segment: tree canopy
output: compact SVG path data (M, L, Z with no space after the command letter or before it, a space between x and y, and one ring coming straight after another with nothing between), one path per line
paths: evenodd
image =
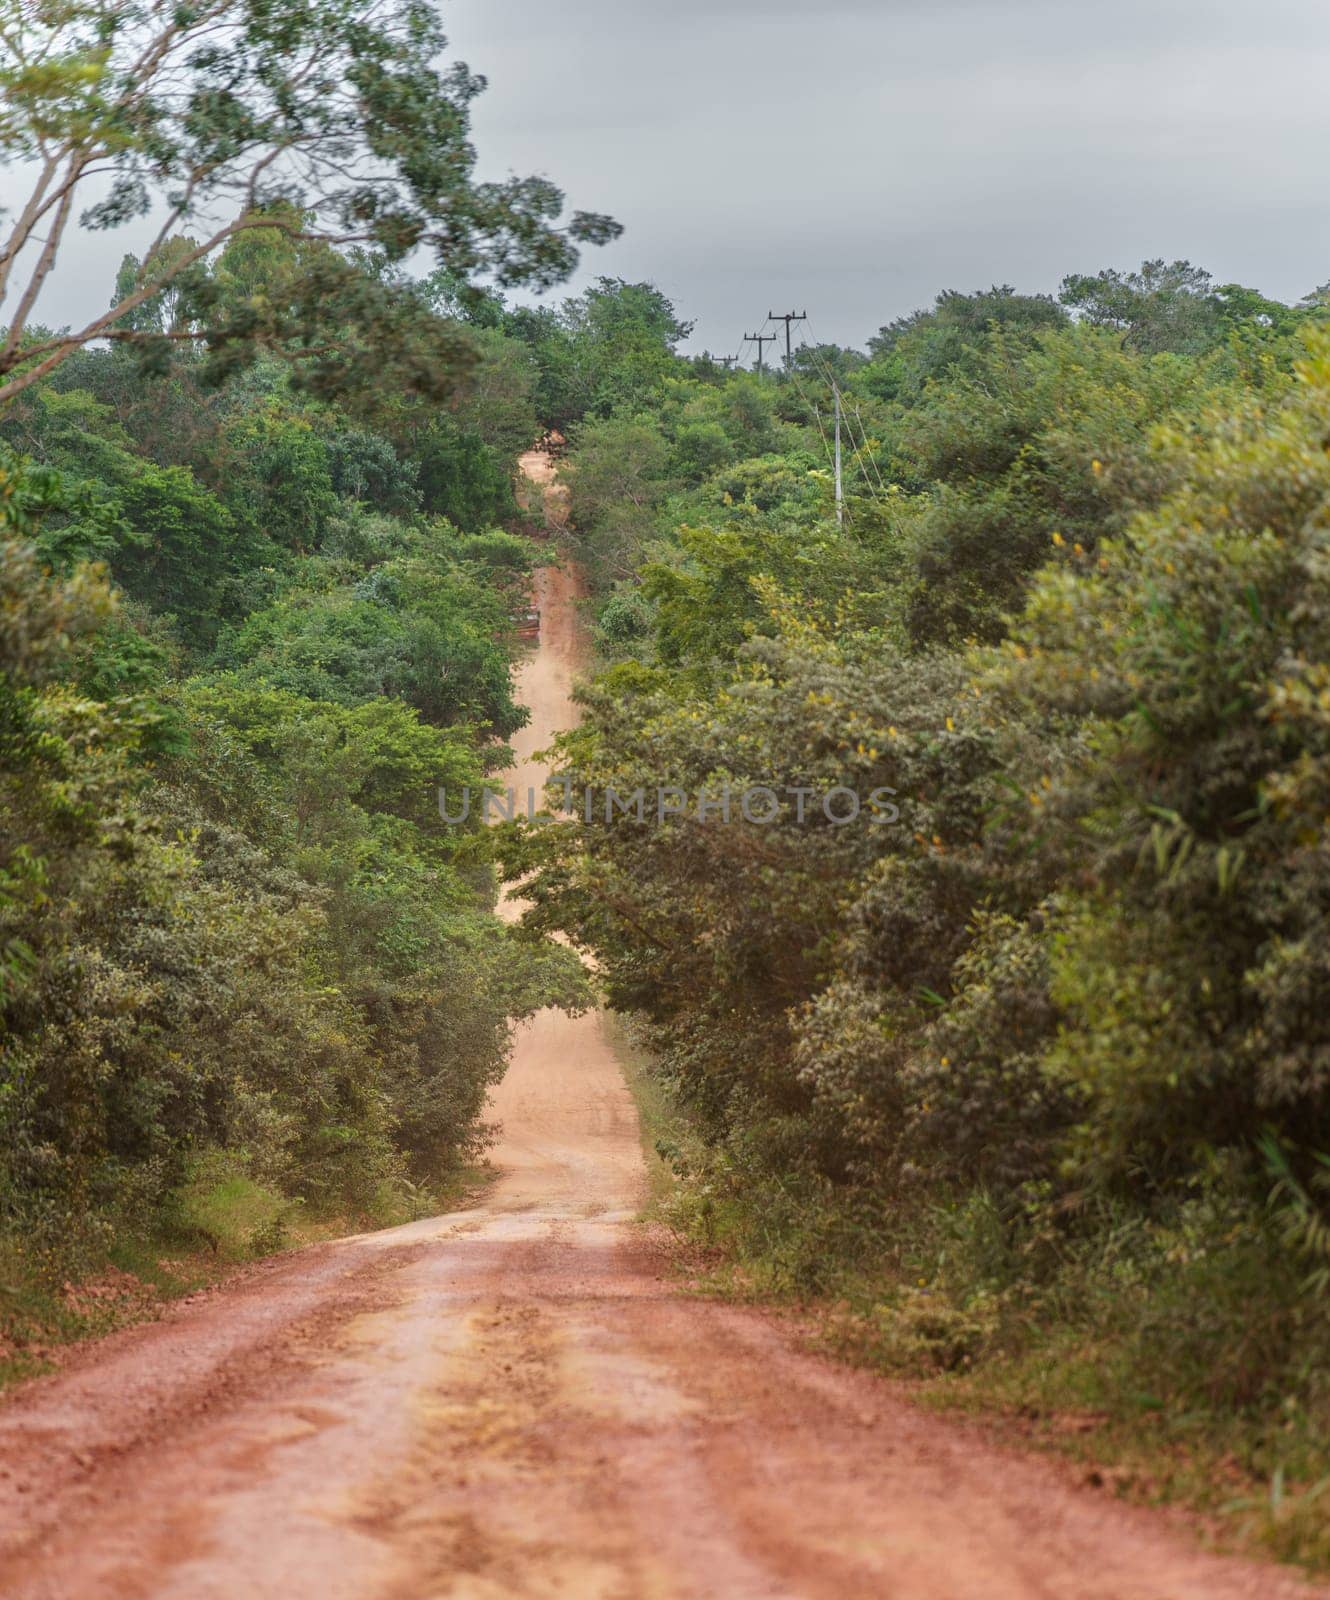
M0 307L8 324L0 350L0 404L53 370L75 350L99 338L137 345L160 361L164 343L196 341L218 354L233 345L298 350L326 388L340 364L335 335L349 326L404 356L420 337L425 303L385 277L385 270L423 248L463 281L484 274L501 286L558 283L576 263L576 244L611 239L618 226L605 216L575 211L561 227L562 193L544 178L476 181L468 115L485 82L460 63L438 65L446 43L433 7L416 0L210 0L184 5L156 0L70 0L38 6L9 2L0 16L0 153L31 173L31 189L12 214L0 253ZM78 329L49 334L32 323L39 296L76 223L103 232L150 215L156 239L118 280L111 306ZM251 293L239 266L239 240L263 233L281 237L291 257L278 296ZM202 269L230 244L230 271L221 278ZM417 356L415 382L426 385L437 362Z

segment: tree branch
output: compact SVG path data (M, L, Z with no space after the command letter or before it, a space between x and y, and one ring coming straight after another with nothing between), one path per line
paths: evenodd
M59 158L53 155L45 162L28 201L10 233L8 241L0 252L0 303L3 303L14 262L24 247L44 209L43 201L59 166Z
M219 230L203 243L186 252L160 275L146 282L80 331L50 344L50 354L35 365L0 384L0 404L4 403L45 376L63 361L68 353L101 337L127 314L152 297L188 267L217 249L235 234L254 227L276 225L260 217L240 219ZM0 372L8 371L28 360L36 353L8 348L0 356Z
M54 264L59 245L68 221L77 179L66 184L33 274L15 311L4 346L0 351L0 371L7 370L8 359L19 346L29 315Z

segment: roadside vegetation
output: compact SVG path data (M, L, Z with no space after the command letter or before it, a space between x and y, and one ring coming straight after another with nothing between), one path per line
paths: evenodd
M609 219L561 212L562 196L546 180L477 183L467 113L484 81L438 64L444 43L430 7L333 1L277 12L224 2L205 8L94 4L27 9L0 28L0 150L30 195L5 217L0 340L0 1366L23 1372L56 1343L134 1317L236 1262L331 1230L400 1220L440 1208L485 1148L484 1095L503 1070L512 1022L547 1004L584 1005L585 981L572 952L501 925L488 835L442 822L436 792L500 771L526 712L512 699L516 629L536 545L519 534L515 461L538 437L537 368L522 340L464 308L493 305L471 279L549 286L574 267L578 244L614 237ZM37 321L45 280L79 242L151 213L161 233L107 277L104 312L64 330Z
M477 182L467 116L483 80L438 64L445 40L416 0L203 7L89 3L20 10L0 33L0 154L32 183L0 252L0 1363L26 1371L50 1343L109 1325L235 1261L353 1220L381 1224L437 1208L484 1148L483 1105L518 1017L589 998L574 944L593 953L609 1005L629 1019L670 1179L654 1200L733 1291L804 1301L839 1347L926 1382L940 1404L1017 1413L1034 1433L1120 1462L1139 1492L1198 1500L1296 1560L1330 1559L1330 290L1288 306L1179 262L1067 277L1058 296L951 291L852 350L813 341L765 374L678 354L690 328L655 287L606 279L559 305L513 306L506 290L555 285L617 227L535 179ZM549 428L567 436L574 551L593 584L597 665L559 754L575 805L552 826L445 826L435 794L499 771L523 715L511 686L533 544L515 533L514 458ZM39 296L81 217L89 229L160 217L161 233L106 284L108 309L74 330L40 326ZM661 792L773 791L762 819L656 808ZM507 874L534 873L521 929L494 918L496 846ZM847 492L835 506L831 434L839 394ZM607 790L648 796L642 812L603 810Z
M1138 1492L1189 1497L1259 1530L1284 1556L1330 1558L1330 975L1326 921L1330 802L1330 337L1323 290L1290 308L1179 262L1067 278L1059 297L959 292L880 330L863 352L813 344L764 375L674 354L681 327L667 303L641 286L633 337L597 352L583 319L550 318L535 346L545 375L578 372L580 414L562 412L577 550L595 580L599 667L583 692L584 722L560 742L575 812L556 825L514 832L510 869L539 868L530 926L566 932L594 953L609 1004L631 1018L688 1130L665 1144L677 1178L668 1206L681 1231L715 1251L729 1286L818 1304L832 1340L892 1370L926 1378L946 1404L1010 1409L1035 1434L1138 1463ZM898 819L836 825L819 802L829 790L893 792ZM659 787L736 796L730 817L657 813ZM847 488L843 524L836 521L830 453L834 385L841 391ZM745 820L736 797L759 785L782 797L774 821ZM603 811L606 790L647 793L646 812Z
M497 437L464 411L356 418L293 393L277 365L261 363L221 390L198 387L188 359L147 385L124 352L81 353L0 416L4 494L3 865L0 906L4 1024L0 1174L9 1280L88 1274L144 1225L210 1254L261 1253L282 1243L308 1215L386 1222L422 1213L483 1146L483 1095L504 1067L510 1021L550 1002L581 1003L582 979L569 952L507 931L492 914L495 884L484 834L443 824L436 787L479 782L506 762L507 739L525 717L511 694L512 631L535 545L495 525L512 517L513 457L538 431L521 366L509 370L515 408ZM421 486L437 446L453 454L436 493Z

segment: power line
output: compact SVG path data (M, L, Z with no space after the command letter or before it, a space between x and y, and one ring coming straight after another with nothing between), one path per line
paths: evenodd
M845 416L845 426L853 452L870 495L875 501L885 497L888 491L876 462L868 450L867 431L861 413L856 406L855 415L859 423L861 444L855 441L853 428L850 424L848 411ZM832 388L838 393L839 387L837 380L825 360L816 353L814 346L812 357L815 365ZM872 480L875 476L878 485L875 490Z
M818 406L810 399L796 371L790 367L790 376L800 396L813 414L829 462L832 466L835 489L836 519L839 527L843 527L845 518L842 449L842 424L844 421L848 433L848 423L841 404L842 397L838 384L831 378L834 407L834 447L828 440ZM876 498L871 481L867 485L870 495ZM854 443L852 433L849 440L853 449Z
M837 376L812 346L811 355L814 368L831 389L833 397L834 440L829 440L819 407L810 397L793 365L791 351L787 356L787 372L801 398L813 415L834 480L837 524L843 528L845 520L845 498L843 440L847 440L863 489L875 503L884 503L887 489L876 462L868 449L867 430L857 406L853 412L859 423L860 436L857 441ZM744 335L747 341L768 340L779 335ZM805 313L789 313L790 321L809 322ZM768 312L768 322L785 322L785 316ZM800 348L809 348L806 339L801 339ZM759 371L762 347L759 343Z
M848 410L843 406L839 380L813 346L812 359L815 367L832 390L834 409L834 444L828 440L819 409L811 400L793 367L791 326L795 322L809 323L808 312L779 314L769 311L765 322L758 332L744 334L744 343L756 343L758 350L757 371L764 371L764 345L779 339L779 333L767 334L761 330L774 321L785 323L786 367L801 397L812 412L834 475L838 526L844 523L844 484L842 434L846 437L863 483L870 497L876 501L887 492L876 464L867 450L867 434L861 415L857 411L862 445L856 441ZM807 347L807 340L801 337L800 348Z
M871 455L868 453L866 433L861 432L862 447L855 440L854 431L849 421L849 415L846 411L845 418L846 430L855 459L859 466L864 483L871 497L877 502L884 496L886 491ZM872 479L874 475L878 478L879 487L875 488ZM835 392L840 393L838 385ZM862 418L860 424L862 431Z
M868 444L866 428L859 405L855 404L854 413L860 429L860 433L867 459L878 482L879 487L884 495L888 492L888 487L883 479L875 456L868 452Z
M813 414L827 456L833 470L835 493L836 521L843 528L845 515L843 471L842 427L847 434L870 495L877 498L864 466L864 461L855 442L843 407L839 384L824 362L814 353L813 359L832 389L834 409L834 445L828 440L819 409L809 397L787 353L787 370L801 398ZM807 312L789 315L789 321L808 321ZM785 321L784 317L768 312L768 321Z
M790 369L790 376L801 398L815 419L829 465L832 461L832 452L817 404L811 398L801 382L797 371Z
M859 437L856 441L849 410L844 404L838 378L814 345L810 347L806 337L801 336L800 349L809 348L814 368L832 390L834 413L834 442L828 439L819 408L810 398L793 366L792 324L796 322L804 323L811 335L810 320L806 311L779 314L770 311L757 333L746 333L742 342L757 344L757 371L764 371L764 346L780 338L778 333L767 334L762 330L771 323L783 323L785 328L786 368L801 398L812 413L834 476L837 524L843 528L845 517L843 439L847 439L860 479L870 498L877 502L885 500L887 488L875 459L869 451L866 426L857 405L853 413L859 424Z

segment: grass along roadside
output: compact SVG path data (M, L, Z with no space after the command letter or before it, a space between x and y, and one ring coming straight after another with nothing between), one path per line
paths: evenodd
M913 1218L852 1209L824 1191L758 1187L753 1173L736 1171L734 1155L707 1149L690 1127L632 1020L608 1015L606 1023L639 1109L649 1186L644 1218L670 1230L676 1264L690 1291L785 1311L814 1346L905 1383L916 1403L993 1430L1000 1438L1074 1462L1086 1484L1135 1502L1195 1512L1201 1537L1220 1548L1263 1553L1319 1571L1330 1570L1330 1430L1323 1426L1330 1380L1330 1306L1307 1295L1258 1227L1231 1227L1223 1249L1210 1247L1214 1219L1181 1213L1169 1226L1146 1225L1128 1213L1103 1219L1051 1277L1022 1282L1022 1261L1004 1256L994 1219L969 1197L952 1208L934 1199Z
M487 1170L477 1165L463 1167L429 1192L406 1187L379 1195L371 1209L355 1214L319 1213L254 1181L233 1156L217 1153L203 1158L175 1196L171 1212L145 1229L127 1225L107 1229L98 1244L75 1251L31 1244L14 1236L0 1240L0 1390L58 1367L64 1352L125 1327L156 1319L175 1301L225 1281L257 1261L356 1232L386 1228L458 1207L487 1182Z
M631 1019L609 1010L601 1011L601 1023L606 1039L620 1064L638 1111L641 1142L647 1178L647 1191L642 1213L643 1221L668 1222L669 1205L677 1195L677 1179L669 1155L688 1134L686 1122L674 1104L666 1086L651 1069L651 1057Z

